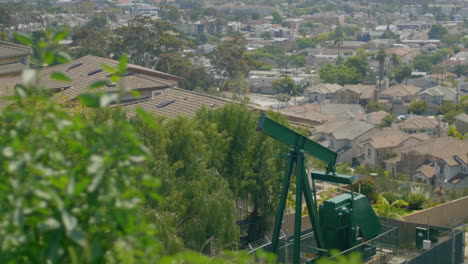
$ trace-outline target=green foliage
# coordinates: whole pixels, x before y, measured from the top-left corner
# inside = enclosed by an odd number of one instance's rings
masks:
[[[315,43],[312,39],[308,38],[299,38],[295,40],[299,48],[300,49],[313,48],[315,47]]]
[[[437,39],[441,40],[448,32],[448,30],[443,26],[439,24],[433,24],[431,28],[428,33],[428,37],[431,39]]]
[[[17,98],[19,107],[11,107],[4,109],[0,117],[2,124],[0,128],[1,140],[1,159],[0,164],[2,168],[0,186],[8,191],[3,193],[0,198],[5,206],[2,211],[2,234],[3,242],[0,258],[3,263],[15,262],[86,263],[107,262],[118,263],[132,261],[148,263],[147,260],[157,255],[157,244],[153,242],[155,228],[138,215],[143,215],[144,198],[139,190],[139,186],[156,187],[156,178],[151,178],[141,169],[141,165],[148,157],[147,151],[135,137],[135,132],[121,113],[115,112],[106,123],[89,124],[81,117],[71,115],[40,95],[32,98]],[[142,258],[143,251],[147,254],[148,259]],[[22,90],[21,94],[29,93],[29,90]]]
[[[341,85],[346,84],[356,84],[362,81],[362,80],[367,74],[369,70],[367,55],[362,51],[358,51],[356,55],[348,58],[343,64],[336,66],[329,64],[323,67],[319,71],[320,78],[323,82],[330,83],[337,83]]]
[[[408,209],[414,210],[418,210],[423,209],[423,206],[426,201],[427,201],[426,197],[422,194],[418,193],[410,193],[406,199],[408,203]]]
[[[233,78],[240,74],[246,77],[250,71],[252,69],[256,68],[256,62],[251,58],[247,55],[246,42],[245,38],[238,36],[231,36],[234,38],[232,40],[228,40],[221,42],[214,53],[214,58],[212,62],[216,69],[226,77]]]
[[[190,59],[182,56],[178,53],[171,53],[167,54],[162,54],[159,56],[155,66],[155,69],[163,72],[175,75],[181,77],[186,80],[180,83],[180,85],[183,88],[190,90],[200,89],[206,91],[210,87],[214,86],[214,80],[212,75],[207,73],[203,68],[192,63]]]
[[[288,77],[285,77],[278,80],[273,81],[273,87],[277,93],[286,94],[295,96],[300,94],[303,92],[303,88],[297,85],[296,84],[294,80]]]
[[[388,201],[388,203],[392,204],[394,201],[399,200],[400,196],[396,193],[391,191],[389,192],[384,192],[380,194]]]
[[[435,65],[439,64],[444,60],[452,53],[452,49],[440,49],[433,53],[428,53],[422,54],[417,56],[414,60],[413,68],[418,70],[420,71],[427,72],[431,71],[433,65]]]
[[[374,199],[375,193],[375,180],[370,177],[366,176],[366,177],[360,179],[353,185],[353,189],[357,191],[360,189],[360,193],[366,196],[371,201],[375,200]]]
[[[459,132],[455,127],[456,126],[449,126],[448,130],[447,131],[447,136],[449,136],[462,140],[466,140],[467,136],[467,134],[464,135]]]
[[[399,83],[403,82],[406,79],[412,76],[412,68],[406,65],[401,65],[395,69],[394,76],[395,80]]]
[[[378,195],[377,199],[376,212],[379,216],[394,218],[400,219],[402,218],[400,214],[398,212],[398,208],[408,207],[409,203],[403,200],[396,200],[390,203],[383,195]]]
[[[413,101],[409,104],[408,109],[408,113],[413,114],[421,115],[427,111],[428,104],[427,101],[423,100],[419,100],[421,101]]]
[[[305,66],[307,62],[307,60],[303,55],[293,54],[289,56],[288,57],[288,61],[291,62],[292,65],[299,68]]]
[[[275,12],[272,12],[272,16],[273,18],[272,23],[275,24],[281,24],[283,20],[283,18],[277,11],[273,11]]]
[[[278,101],[285,102],[289,101],[291,98],[292,97],[288,94],[284,93],[280,93],[276,95],[276,98]]]
[[[381,103],[377,102],[371,102],[366,105],[366,112],[368,113],[375,112],[383,110],[383,105]]]

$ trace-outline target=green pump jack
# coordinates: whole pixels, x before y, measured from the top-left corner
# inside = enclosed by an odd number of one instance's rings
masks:
[[[295,264],[304,263],[313,263],[319,256],[326,256],[331,249],[336,249],[340,251],[345,251],[375,237],[381,233],[381,225],[368,200],[365,196],[352,191],[353,176],[336,174],[337,153],[313,141],[291,129],[277,122],[262,114],[257,125],[257,131],[262,132],[275,139],[291,147],[290,151],[287,157],[286,171],[282,183],[282,188],[275,218],[273,234],[271,242],[270,251],[276,254],[278,253],[279,238],[290,182],[295,167],[295,210],[293,244],[293,255],[291,263]],[[305,200],[309,216],[314,233],[318,254],[308,259],[301,259],[301,231],[302,205],[303,195]],[[351,185],[350,191],[325,201],[318,210],[315,184],[316,180],[335,183]],[[325,172],[315,171],[311,173],[311,185],[305,169],[305,154],[310,155],[326,163],[327,167]],[[358,247],[365,258],[375,254],[375,248],[363,245]]]

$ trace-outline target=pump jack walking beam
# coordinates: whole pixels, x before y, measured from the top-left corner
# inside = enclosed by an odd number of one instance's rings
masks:
[[[257,131],[262,132],[292,147],[291,148],[288,158],[285,174],[282,185],[282,189],[277,212],[275,218],[275,223],[271,247],[272,252],[277,253],[278,249],[279,235],[290,182],[293,169],[295,165],[296,179],[296,198],[293,257],[293,263],[299,263],[300,259],[300,246],[301,226],[302,204],[302,195],[304,195],[311,223],[313,227],[318,248],[325,248],[323,234],[319,222],[316,202],[313,197],[304,165],[305,161],[305,153],[324,161],[328,164],[325,177],[334,178],[337,155],[338,154],[328,149],[287,127],[269,118],[264,113],[260,118],[257,127]]]

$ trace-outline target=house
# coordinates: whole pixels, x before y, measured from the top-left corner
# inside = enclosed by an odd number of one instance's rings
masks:
[[[438,187],[455,188],[464,188],[468,187],[468,141],[464,141],[451,137],[442,137],[415,145],[401,152],[400,158],[395,164],[402,170],[409,168],[416,168],[413,174],[413,179],[431,183]],[[411,166],[407,165],[411,162]]]
[[[99,91],[107,93],[120,93],[120,101],[129,101],[139,99],[137,97],[150,98],[170,88],[176,88],[179,81],[185,80],[176,76],[135,65],[131,64],[127,64],[127,72],[121,79],[121,84],[126,90],[122,92],[122,88],[118,85],[110,80],[110,74],[103,70],[102,65],[104,63],[112,67],[117,67],[118,61],[113,60],[90,55],[88,55],[67,63],[44,68],[41,72],[40,85],[47,88],[53,94],[52,98],[59,102],[73,101],[82,93],[90,92],[89,87],[97,81],[104,81],[105,85],[99,89],[95,89],[91,91]],[[21,77],[6,78],[4,82],[0,82],[0,90],[4,91],[8,87],[12,87],[21,82]],[[54,72],[62,72],[73,80],[70,82],[61,82],[50,79],[49,75]],[[134,91],[138,92],[140,96],[135,96]]]
[[[360,104],[364,106],[375,99],[376,85],[364,85],[360,84],[354,85],[350,85],[346,84],[343,88],[336,92],[333,101],[334,103],[343,104]]]
[[[412,49],[399,47],[395,47],[393,48],[387,49],[386,52],[387,56],[391,56],[393,55],[401,57],[403,63],[406,64],[407,64],[413,60],[413,59],[420,53]]]
[[[409,147],[413,146],[430,139],[426,134],[407,134],[391,128],[384,128],[362,143],[360,147],[361,151],[359,155],[359,159],[362,164],[368,164],[372,166],[382,166],[386,160],[397,156],[400,151]]]
[[[330,100],[334,97],[336,92],[344,87],[338,84],[334,84],[322,83],[324,84],[319,84],[305,90],[305,95],[309,97],[311,102],[315,102],[320,103],[325,101],[326,100]]]
[[[424,133],[430,137],[434,138],[438,137],[442,134],[441,132],[442,128],[441,121],[435,119],[422,116],[414,116],[398,124],[399,130],[405,133],[409,134],[413,134]]]
[[[365,114],[361,114],[356,116],[357,119],[365,121],[373,125],[378,126],[382,123],[383,119],[387,116],[391,114],[385,111],[376,111],[378,112],[373,112]]]
[[[457,97],[457,92],[455,88],[449,87],[440,86],[436,86],[425,90],[419,93],[419,100],[425,100],[428,104],[428,108],[427,112],[431,114],[437,114],[439,108],[444,101],[448,101],[455,102]]]
[[[374,126],[364,121],[353,118],[349,119],[343,118],[337,118],[315,127],[315,130],[311,137],[324,146],[338,153],[338,162],[352,162],[353,158],[358,155],[358,147],[362,142],[370,137],[373,133],[377,131]]]
[[[462,133],[463,134],[468,133],[468,114],[462,113],[455,117],[455,126],[458,132]]]
[[[203,107],[210,109],[214,109],[224,105],[225,104],[231,102],[231,100],[214,96],[204,93],[197,92],[176,88],[172,88],[153,97],[125,103],[118,106],[123,108],[131,116],[135,115],[135,110],[139,108],[151,113],[168,118],[173,118],[180,116],[194,117],[197,111]]]
[[[20,76],[23,70],[27,68],[28,64],[28,56],[32,54],[32,50],[31,48],[15,44],[3,41],[0,41],[0,78],[5,78],[9,77]]]
[[[381,98],[390,100],[385,105],[386,109],[391,111],[398,115],[405,114],[407,113],[407,106],[409,103],[417,98],[418,94],[421,90],[421,88],[411,85],[407,85],[397,84],[386,89],[381,92]]]

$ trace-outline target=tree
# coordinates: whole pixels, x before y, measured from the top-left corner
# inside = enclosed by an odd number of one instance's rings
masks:
[[[468,74],[468,65],[460,64],[456,64],[454,68],[454,72],[457,76],[458,77],[460,78],[462,75],[467,76]]]
[[[293,54],[287,57],[289,58],[287,58],[291,63],[291,64],[299,68],[302,67],[303,67],[307,64],[307,60],[304,55]]]
[[[214,53],[214,58],[212,62],[216,69],[224,76],[231,79],[235,77],[239,74],[243,75],[245,77],[247,76],[251,69],[255,68],[255,61],[248,56],[246,52],[247,50],[246,45],[247,43],[244,37],[238,36],[232,36],[232,40],[228,40],[221,42],[217,48]]]
[[[400,120],[395,116],[396,115],[392,113],[383,118],[381,122],[380,127],[389,127],[394,123],[396,123]]]
[[[296,43],[301,50],[304,49],[308,48],[312,48],[315,47],[315,44],[313,40],[309,38],[298,38],[297,40],[296,38]]]
[[[260,37],[266,40],[271,39],[272,37],[272,36],[271,32],[267,31],[268,32],[263,32]]]
[[[437,39],[441,40],[448,32],[448,30],[443,26],[439,24],[433,24],[431,28],[428,33],[428,37],[431,39]]]
[[[379,63],[379,86],[380,88],[380,84],[384,77],[385,63],[386,57],[386,53],[384,49],[380,49],[377,55],[377,59]]]
[[[421,101],[413,101],[409,104],[408,109],[408,113],[412,114],[416,114],[418,115],[422,114],[427,111],[427,107],[428,107],[427,101],[423,100],[419,100]]]
[[[461,140],[465,140],[467,138],[467,134],[464,135],[459,132],[455,127],[456,126],[449,126],[448,130],[447,131],[447,136],[450,136]]]
[[[340,54],[340,48],[343,43],[343,42],[342,38],[337,38],[334,40],[334,44],[338,49],[338,56],[342,56]]]
[[[273,11],[275,12],[272,12],[272,16],[273,18],[272,23],[275,24],[281,24],[283,20],[283,18],[277,11]]]
[[[277,93],[282,94],[294,95],[293,96],[299,95],[300,91],[299,87],[296,84],[293,79],[292,79],[288,77],[285,77],[278,80],[273,81],[273,87]]]
[[[398,67],[397,67],[395,71],[394,76],[395,80],[399,83],[403,82],[403,80],[408,80],[406,79],[412,76],[412,68],[406,65],[402,65]]]
[[[371,113],[371,112],[375,112],[383,110],[383,105],[381,103],[377,102],[371,102],[366,105],[366,112]]]

